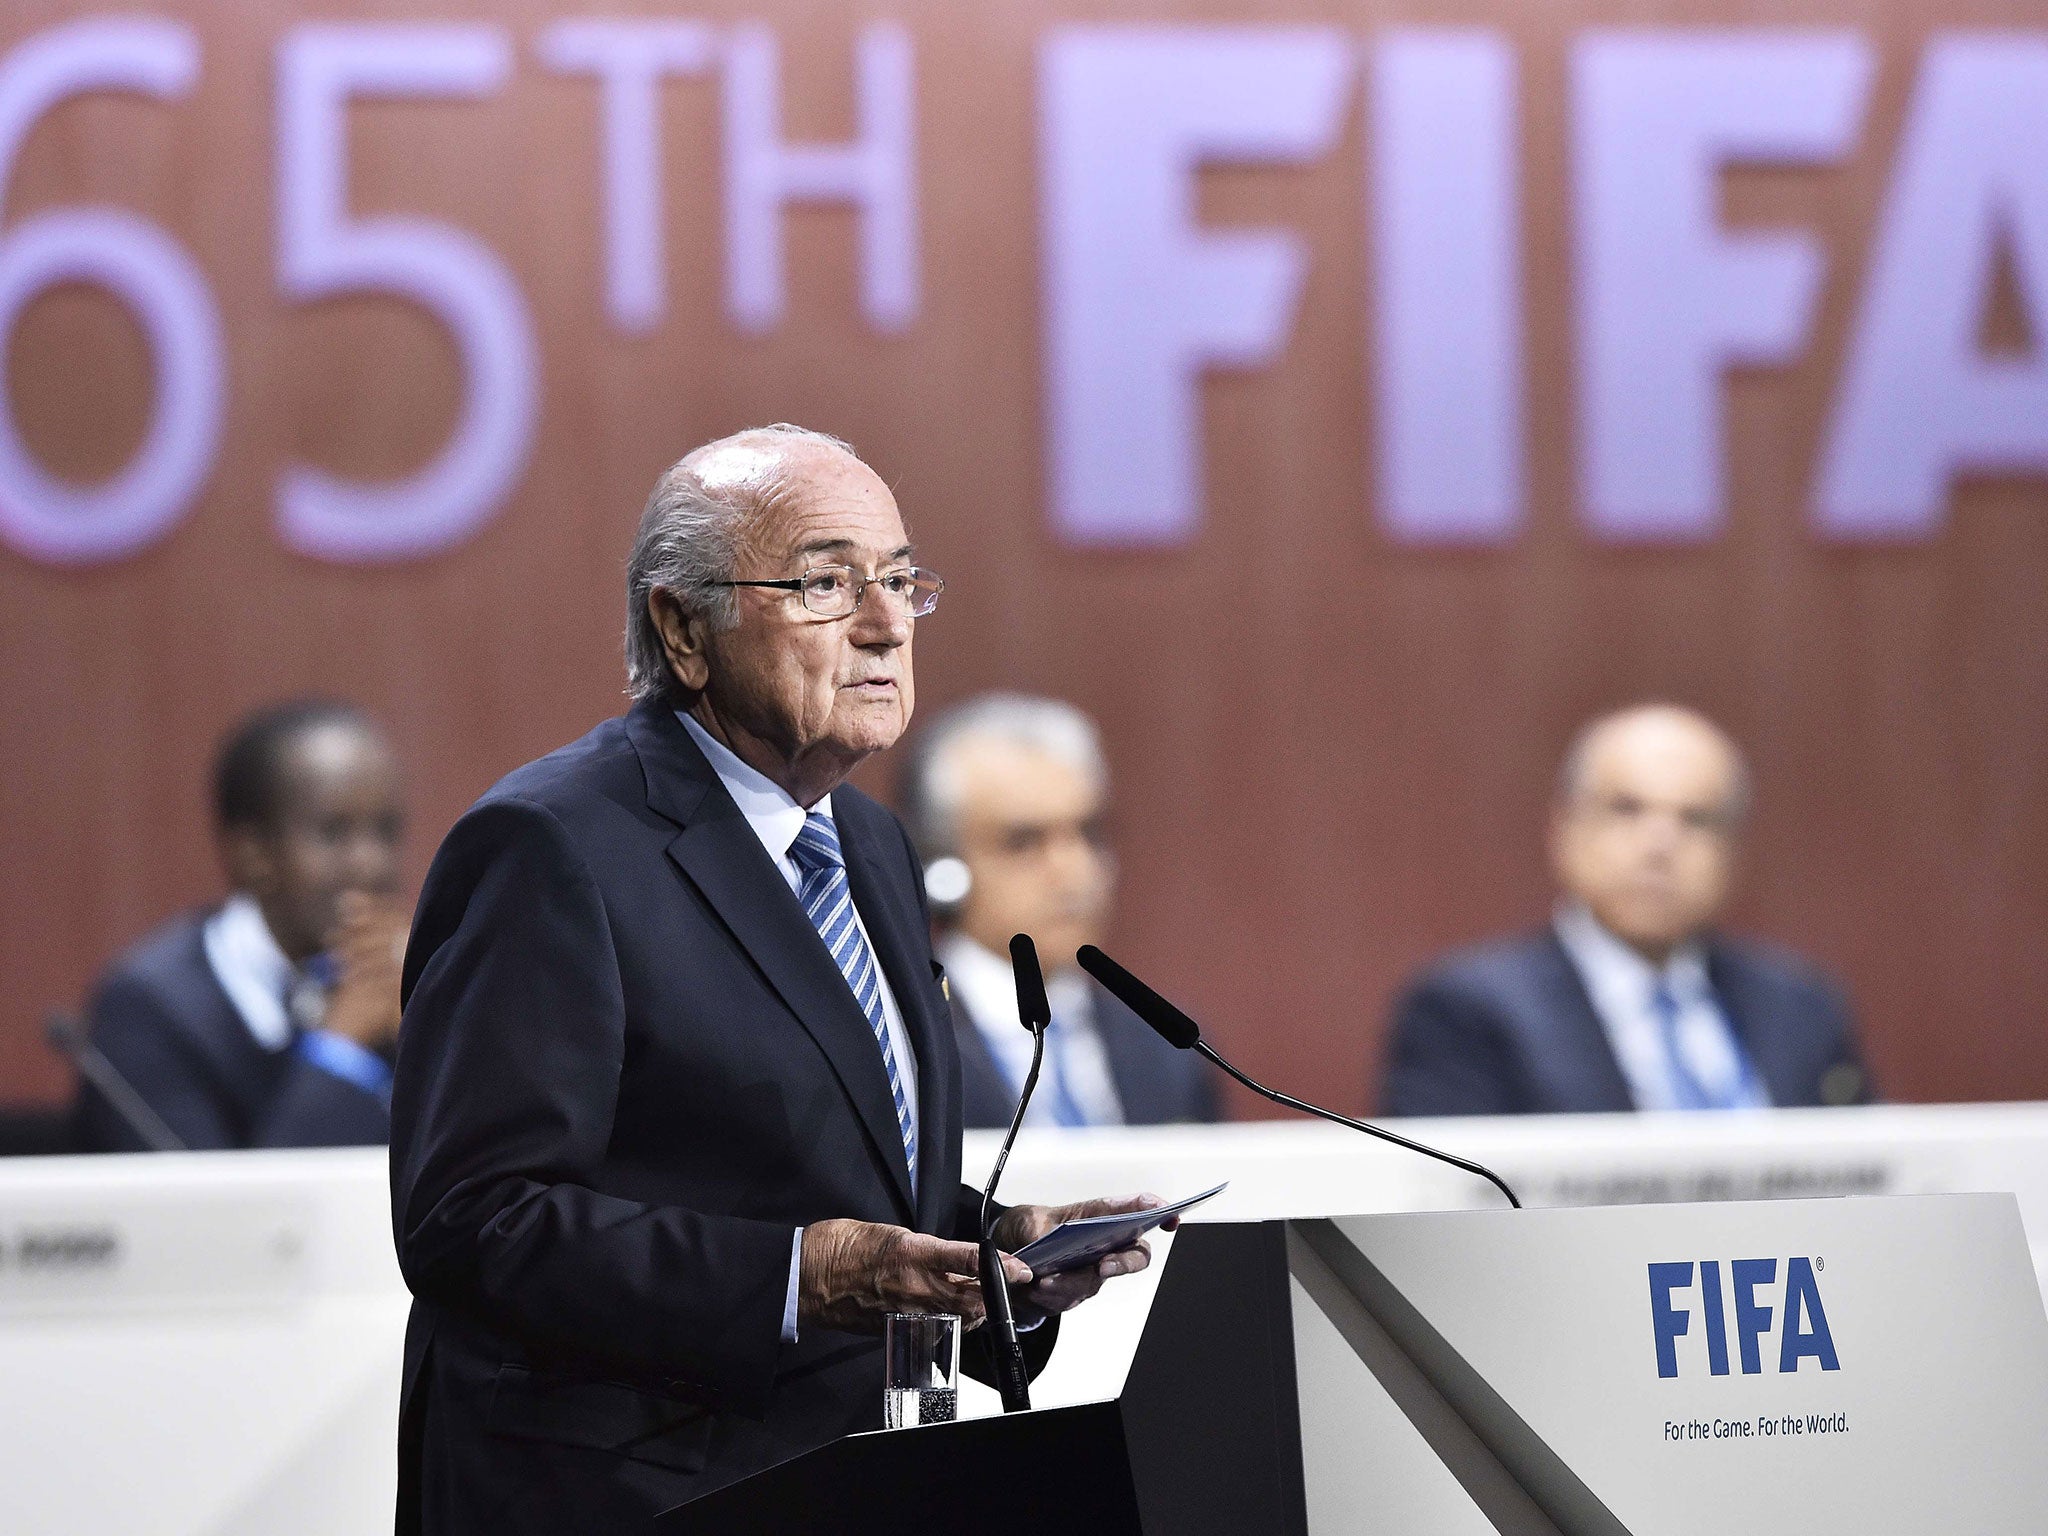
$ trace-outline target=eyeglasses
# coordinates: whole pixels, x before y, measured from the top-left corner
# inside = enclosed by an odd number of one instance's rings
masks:
[[[853,567],[839,564],[809,567],[800,578],[772,580],[737,580],[712,583],[717,586],[770,588],[798,593],[806,609],[826,618],[845,618],[857,612],[869,586],[879,586],[887,602],[908,618],[924,617],[932,612],[945,585],[939,575],[919,567],[900,567],[869,578]]]

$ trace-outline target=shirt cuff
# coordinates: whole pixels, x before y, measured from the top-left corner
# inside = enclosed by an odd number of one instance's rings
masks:
[[[302,1034],[297,1041],[296,1054],[313,1066],[382,1099],[388,1100],[392,1082],[392,1071],[385,1061],[373,1051],[340,1034],[323,1030],[311,1030]]]
[[[788,1344],[797,1342],[798,1297],[802,1240],[804,1228],[798,1226],[793,1233],[791,1261],[781,1331],[781,1343]]]

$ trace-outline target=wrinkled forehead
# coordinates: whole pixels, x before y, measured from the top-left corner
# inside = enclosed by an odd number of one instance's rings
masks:
[[[742,528],[742,542],[757,555],[780,562],[797,558],[858,564],[910,557],[910,544],[892,493],[876,474],[857,458],[831,448],[807,446],[775,454],[771,464],[747,469],[754,477],[747,484],[759,487]]]

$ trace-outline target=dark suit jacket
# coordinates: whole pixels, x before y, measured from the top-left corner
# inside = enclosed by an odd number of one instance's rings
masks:
[[[1214,1121],[1217,1117],[1214,1089],[1207,1063],[1164,1042],[1130,1010],[1091,981],[1090,992],[1095,1024],[1103,1042],[1126,1123],[1132,1125]],[[970,1127],[1006,1129],[1015,1110],[1016,1093],[999,1069],[984,1039],[959,996],[952,999],[951,1014],[962,1065],[965,1124]]]
[[[204,916],[188,916],[160,928],[117,961],[99,985],[88,1014],[92,1040],[190,1149],[378,1144],[388,1137],[389,1115],[378,1097],[307,1062],[290,1049],[268,1050],[254,1038],[215,977],[201,943]],[[74,1108],[77,1145],[88,1151],[142,1151],[147,1145],[91,1083],[83,1083]]]
[[[658,1511],[846,1433],[881,1426],[880,1340],[810,1327],[790,1346],[780,1340],[795,1227],[838,1216],[971,1237],[974,1213],[960,1181],[959,1067],[931,949],[918,863],[896,819],[850,786],[832,795],[852,892],[914,1044],[919,1066],[920,1172],[914,1199],[885,1072],[870,1025],[792,892],[697,746],[666,706],[646,703],[500,782],[450,831],[426,879],[405,966],[407,1004],[395,1085],[392,1166],[399,1262],[416,1298],[407,1344],[400,1452],[400,1531],[550,1536],[640,1532]],[[1050,1324],[1028,1336],[1041,1357],[1054,1333]]]
[[[1578,971],[1552,930],[1455,954],[1412,985],[1397,1006],[1383,1100],[1385,1113],[1396,1115],[1469,1115],[1630,1110],[1635,1107],[1625,1078]],[[1715,995],[1775,1106],[1805,1106],[1866,1101],[1870,1093],[1850,1014],[1841,994],[1807,963],[1777,949],[1715,937],[1707,945],[1707,971]]]

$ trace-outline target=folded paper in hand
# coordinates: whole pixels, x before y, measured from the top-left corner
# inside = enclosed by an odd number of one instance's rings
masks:
[[[1165,1221],[1218,1194],[1227,1187],[1227,1181],[1211,1189],[1170,1204],[1138,1211],[1070,1219],[1017,1251],[1014,1256],[1028,1265],[1036,1279],[1092,1266],[1107,1255],[1129,1247]]]

